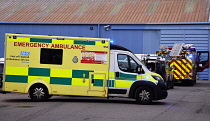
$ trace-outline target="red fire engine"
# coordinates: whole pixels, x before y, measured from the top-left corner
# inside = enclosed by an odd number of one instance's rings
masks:
[[[193,47],[193,44],[175,43],[173,47],[174,48],[168,48],[164,47],[161,51],[158,51],[156,52],[157,56],[163,56],[167,59],[165,60],[169,60],[170,66],[171,69],[172,67],[173,76],[175,80],[175,82],[181,82],[188,85],[194,85],[196,82],[197,76],[197,72],[202,72],[205,68],[209,68],[209,51],[196,51],[196,49],[197,48]]]

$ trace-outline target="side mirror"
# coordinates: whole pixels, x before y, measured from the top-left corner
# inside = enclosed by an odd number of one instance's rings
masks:
[[[137,71],[135,71],[139,74],[142,74],[144,72],[142,68],[142,65],[138,65],[137,67]]]

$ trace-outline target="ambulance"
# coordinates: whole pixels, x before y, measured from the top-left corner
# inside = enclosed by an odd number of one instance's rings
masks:
[[[36,35],[18,34],[5,34],[5,59],[3,77],[3,92],[28,93],[32,101],[45,101],[54,95],[88,96],[93,97],[103,97],[107,98],[112,97],[122,97],[135,99],[138,104],[149,104],[154,100],[159,100],[164,99],[168,96],[166,85],[161,76],[148,70],[132,52],[126,48],[118,45],[110,44],[110,39],[100,38],[90,38],[76,37],[56,36]]]
[[[1,76],[3,76],[3,72],[4,62],[4,58],[0,58],[0,89],[2,86],[2,81],[3,77]]]

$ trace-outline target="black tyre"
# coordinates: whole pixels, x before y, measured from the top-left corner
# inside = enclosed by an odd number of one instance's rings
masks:
[[[154,98],[154,94],[152,89],[148,87],[139,87],[136,91],[135,96],[136,102],[139,104],[150,104]]]
[[[32,101],[40,102],[41,101],[45,101],[49,98],[49,94],[47,89],[44,85],[40,84],[35,84],[37,85],[34,85],[30,88],[29,93],[29,95]]]
[[[171,86],[171,81],[166,81],[166,86],[168,91],[169,90]]]
[[[197,82],[197,80],[194,80],[194,84],[198,83]]]
[[[190,80],[189,85],[190,86],[194,86],[195,82],[195,80]]]
[[[2,86],[3,81],[2,83],[2,77],[0,77],[0,89]]]
[[[182,84],[185,86],[194,86],[194,80],[182,80]]]
[[[172,82],[171,89],[174,89],[174,80],[173,81],[172,79],[171,84]]]
[[[52,97],[54,95],[50,95],[49,94],[48,99]]]

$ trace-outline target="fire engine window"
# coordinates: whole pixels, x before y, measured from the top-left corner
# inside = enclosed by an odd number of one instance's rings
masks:
[[[133,60],[130,56],[122,54],[119,54],[118,57],[118,65],[120,70],[127,72],[136,73],[138,64]]]
[[[199,53],[199,59],[201,62],[204,61],[208,61],[208,53],[206,52],[202,52],[204,53]]]
[[[62,49],[55,49],[41,48],[40,63],[43,64],[53,64],[62,65],[62,61],[63,51]]]

